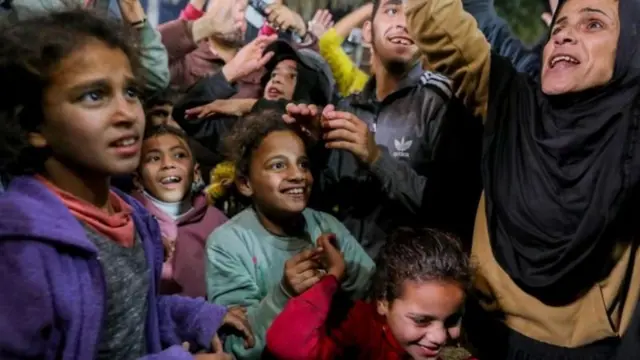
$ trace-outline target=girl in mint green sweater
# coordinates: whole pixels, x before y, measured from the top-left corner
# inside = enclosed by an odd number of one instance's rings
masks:
[[[247,117],[238,124],[229,139],[229,152],[236,166],[235,186],[238,192],[252,200],[252,205],[215,230],[208,238],[206,248],[206,274],[208,301],[223,305],[239,305],[247,308],[249,321],[255,336],[256,346],[247,350],[241,337],[228,337],[225,342],[225,349],[240,359],[259,359],[265,346],[265,334],[272,321],[283,309],[289,298],[302,293],[318,282],[326,274],[323,264],[323,248],[316,246],[319,236],[329,236],[342,252],[347,263],[347,274],[341,288],[357,299],[362,296],[368,288],[370,277],[375,267],[374,263],[347,229],[334,216],[306,208],[313,182],[302,137],[281,119],[281,114],[273,111]]]

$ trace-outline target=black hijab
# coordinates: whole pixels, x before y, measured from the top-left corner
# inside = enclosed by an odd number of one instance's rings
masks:
[[[544,302],[558,304],[570,302],[608,273],[615,262],[610,261],[615,242],[634,232],[626,216],[632,215],[634,193],[640,177],[640,149],[638,136],[640,75],[640,33],[640,0],[619,0],[620,32],[612,80],[604,86],[575,94],[548,97],[541,92],[539,83],[516,73],[505,59],[492,54],[489,104],[487,116],[483,167],[489,231],[494,254],[498,262],[520,288]],[[561,0],[556,16],[566,1]],[[640,223],[640,216],[634,222]]]

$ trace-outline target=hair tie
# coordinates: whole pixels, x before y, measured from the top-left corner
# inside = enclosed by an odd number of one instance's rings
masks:
[[[234,164],[230,162],[221,162],[210,172],[210,185],[205,189],[205,193],[210,204],[214,204],[216,200],[222,198],[227,193],[227,189],[234,183],[236,173]]]

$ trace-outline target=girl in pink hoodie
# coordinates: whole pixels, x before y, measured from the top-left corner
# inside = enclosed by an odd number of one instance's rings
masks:
[[[162,125],[148,128],[144,137],[141,160],[135,180],[137,190],[134,197],[141,202],[156,219],[160,226],[166,251],[162,275],[161,293],[177,293],[193,297],[202,297],[206,295],[204,275],[204,248],[207,237],[219,226],[227,220],[223,213],[214,207],[209,205],[205,196],[201,191],[202,180],[198,165],[194,160],[186,135],[181,129],[171,126]]]

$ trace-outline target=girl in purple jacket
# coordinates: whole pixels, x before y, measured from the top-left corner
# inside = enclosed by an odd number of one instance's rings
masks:
[[[139,203],[126,195],[109,188],[111,175],[132,173],[138,165],[145,119],[139,97],[139,66],[135,47],[121,28],[84,11],[69,11],[28,20],[0,29],[0,170],[15,176],[0,203],[0,359],[190,359],[194,357],[180,345],[187,341],[194,350],[217,350],[220,346],[216,333],[226,325],[242,332],[251,347],[252,337],[240,311],[227,312],[226,308],[195,299],[173,296],[159,296],[157,291],[163,259],[163,249],[158,224]],[[229,354],[195,354],[196,359],[225,359]]]

